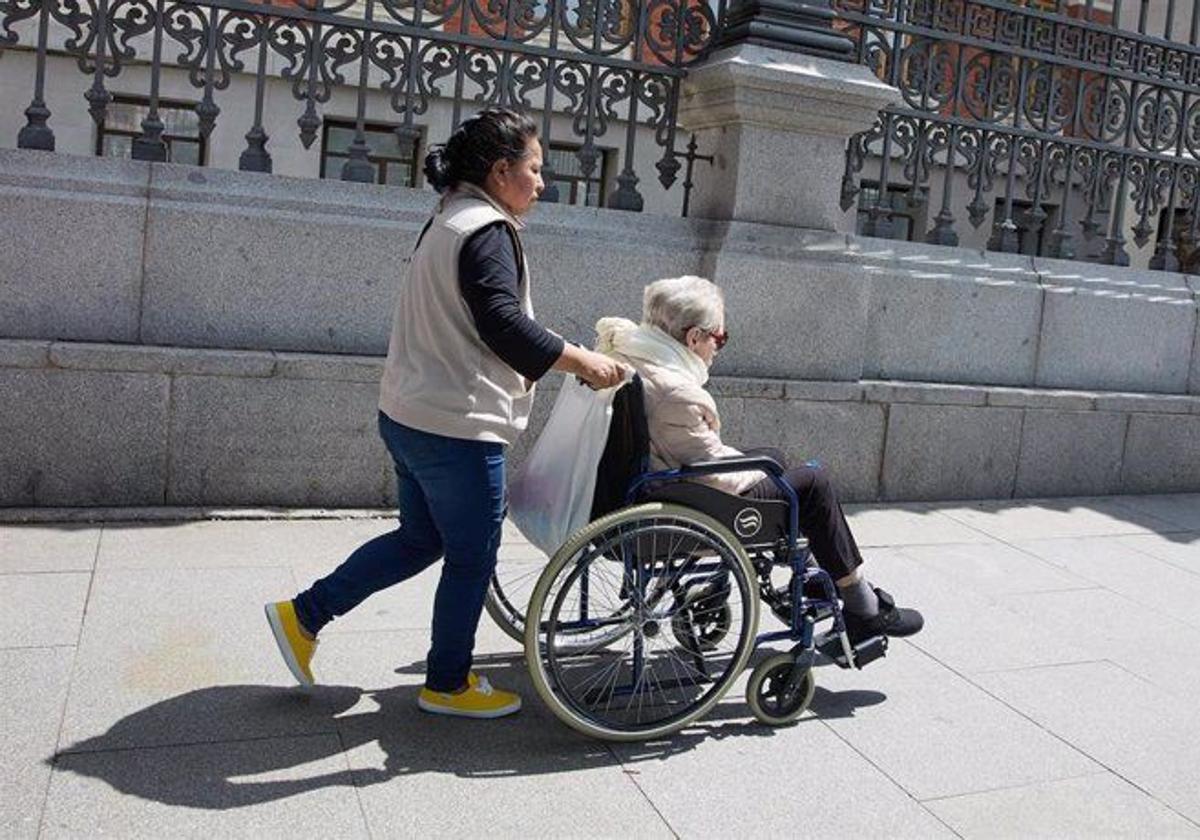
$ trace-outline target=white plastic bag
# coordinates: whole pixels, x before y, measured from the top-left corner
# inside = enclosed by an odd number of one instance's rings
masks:
[[[597,391],[573,377],[566,377],[550,415],[529,455],[509,483],[508,516],[529,541],[551,557],[573,532],[588,522],[593,500],[599,462],[605,446],[612,415],[612,403],[619,386]]]

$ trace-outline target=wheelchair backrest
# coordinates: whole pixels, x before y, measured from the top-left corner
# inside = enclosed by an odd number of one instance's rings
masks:
[[[612,418],[604,450],[598,467],[596,485],[590,520],[595,520],[624,506],[627,491],[635,479],[649,471],[650,442],[644,403],[644,388],[640,377],[636,375],[614,397]],[[693,508],[712,516],[732,531],[747,548],[773,545],[787,537],[789,505],[786,501],[745,499],[696,482],[679,480],[648,488],[643,498],[667,501]]]
[[[640,377],[635,373],[630,382],[620,388],[613,400],[613,412],[605,447],[598,466],[596,484],[590,520],[593,521],[624,506],[626,493],[635,478],[648,471],[650,445],[644,402],[644,388]]]

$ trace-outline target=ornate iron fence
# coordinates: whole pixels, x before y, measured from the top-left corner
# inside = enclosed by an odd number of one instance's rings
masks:
[[[989,250],[1023,251],[1020,234],[1040,238],[1043,255],[1082,258],[1089,242],[1094,252],[1086,256],[1109,264],[1128,265],[1127,232],[1140,249],[1158,237],[1150,268],[1196,270],[1197,229],[1200,224],[1200,63],[1200,1],[1134,0],[1099,4],[1091,0],[834,0],[840,28],[856,42],[857,58],[902,92],[903,104],[885,110],[874,127],[850,140],[842,191],[844,209],[851,208],[859,188],[855,178],[878,175],[878,196],[859,204],[865,234],[891,236],[897,201],[888,188],[895,184],[909,202],[939,205],[924,240],[937,244],[958,245],[956,209],[964,210],[976,229],[993,216]],[[1119,28],[1124,17],[1137,17],[1134,32]],[[1186,34],[1178,23],[1185,16],[1191,19]],[[1149,33],[1151,13],[1162,18]]]
[[[217,93],[229,87],[233,73],[252,73],[255,83],[254,117],[239,164],[242,170],[270,172],[272,165],[263,118],[265,84],[272,75],[286,80],[299,107],[299,137],[307,149],[321,125],[317,107],[329,101],[335,85],[350,85],[357,92],[357,131],[341,176],[348,180],[372,180],[365,126],[369,90],[381,91],[401,124],[394,130],[409,143],[420,134],[415,122],[437,97],[453,101],[453,125],[459,122],[464,106],[507,105],[541,113],[543,142],[550,145],[556,116],[569,119],[583,173],[590,177],[601,153],[595,143],[616,121],[624,122],[623,165],[609,206],[640,211],[642,203],[634,170],[638,124],[650,127],[663,154],[656,164],[662,186],[670,188],[680,167],[675,149],[676,113],[684,67],[701,57],[715,38],[723,5],[683,0],[262,0],[0,0],[0,49],[17,45],[23,32],[36,44],[36,79],[18,147],[53,150],[55,140],[44,96],[47,56],[52,47],[64,50],[92,80],[85,94],[93,118],[100,123],[112,98],[106,84],[131,63],[149,64],[149,109],[131,153],[138,160],[165,160],[159,90],[164,67],[181,68],[201,95],[196,109],[202,136],[207,138],[220,114]],[[553,188],[547,188],[546,200],[558,200]]]

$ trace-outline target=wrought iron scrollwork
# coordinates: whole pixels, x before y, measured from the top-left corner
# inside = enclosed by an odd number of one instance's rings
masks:
[[[565,121],[579,142],[578,158],[584,174],[595,171],[602,153],[600,138],[611,137],[614,123],[625,123],[624,165],[614,206],[641,207],[632,166],[637,125],[649,127],[664,156],[657,165],[664,187],[675,181],[675,125],[681,77],[715,42],[722,5],[692,0],[290,0],[286,3],[266,0],[0,0],[0,49],[17,45],[29,19],[39,17],[38,66],[42,67],[51,48],[71,54],[81,71],[93,77],[87,97],[98,120],[111,97],[105,83],[134,60],[149,60],[154,104],[135,147],[152,159],[162,159],[162,127],[156,109],[159,77],[179,69],[199,92],[196,108],[202,133],[208,136],[221,112],[218,101],[237,73],[254,77],[256,117],[240,162],[243,168],[270,171],[261,114],[267,77],[285,80],[299,105],[298,134],[306,147],[315,141],[323,109],[339,86],[355,89],[359,102],[359,136],[350,155],[366,160],[361,128],[367,91],[382,91],[380,102],[403,122],[396,131],[409,141],[421,134],[414,122],[439,97],[451,98],[456,122],[464,103],[508,105],[541,112],[546,135]],[[39,80],[18,145],[52,149],[53,138]]]
[[[990,220],[995,232],[988,247],[1012,250],[1040,242],[1040,253],[1056,256],[1088,256],[1118,264],[1129,262],[1125,236],[1142,249],[1159,236],[1152,267],[1175,266],[1181,246],[1178,221],[1164,226],[1163,218],[1175,212],[1189,214],[1185,227],[1194,228],[1200,165],[1200,51],[1196,26],[1185,42],[1172,39],[1172,3],[1163,33],[1124,30],[1100,4],[1049,3],[1024,0],[833,0],[839,28],[856,42],[858,59],[901,90],[902,104],[888,108],[874,127],[849,140],[841,193],[844,209],[853,206],[859,177],[881,182],[875,207],[863,206],[867,219],[887,218],[890,190],[900,189],[911,203],[939,193],[942,197],[926,231],[911,231],[941,245],[957,242],[955,209],[965,207],[967,223],[978,228]]]

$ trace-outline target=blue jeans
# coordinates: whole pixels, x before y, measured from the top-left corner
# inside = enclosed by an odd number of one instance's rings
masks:
[[[427,659],[426,686],[434,691],[454,691],[465,684],[471,664],[476,632],[490,578],[495,567],[505,512],[505,451],[504,444],[444,437],[403,426],[380,412],[379,432],[393,459],[398,480],[399,527],[360,546],[339,567],[294,599],[299,621],[314,635],[336,616],[343,615],[372,594],[414,576],[444,556],[444,564],[434,603],[431,648]]]

